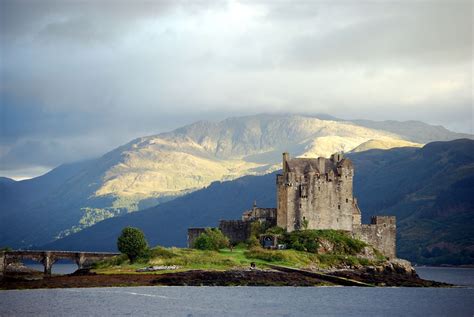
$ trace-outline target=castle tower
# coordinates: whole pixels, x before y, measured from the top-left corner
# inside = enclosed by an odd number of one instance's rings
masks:
[[[289,153],[283,153],[283,174],[277,176],[277,225],[289,231],[297,230],[307,226],[308,229],[331,229],[352,231],[354,223],[360,224],[360,211],[353,196],[353,179],[354,171],[352,162],[340,153],[333,154],[330,159],[322,158],[313,159],[303,158],[296,158],[290,159]]]

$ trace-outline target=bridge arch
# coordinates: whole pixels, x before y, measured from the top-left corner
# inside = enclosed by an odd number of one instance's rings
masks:
[[[18,250],[14,251],[0,252],[0,272],[4,273],[8,265],[15,262],[21,262],[27,259],[43,264],[45,275],[51,275],[53,266],[56,261],[63,259],[71,260],[76,263],[79,269],[90,266],[92,263],[119,255],[119,253],[99,252],[66,251],[49,251]]]

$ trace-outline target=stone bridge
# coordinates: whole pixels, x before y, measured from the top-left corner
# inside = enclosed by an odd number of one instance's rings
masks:
[[[65,251],[54,251],[19,250],[15,251],[0,251],[0,274],[3,274],[9,264],[20,262],[23,260],[31,260],[42,263],[44,267],[44,274],[49,275],[51,274],[53,264],[58,260],[63,259],[71,260],[77,264],[79,269],[89,266],[95,262],[119,255],[121,253],[95,252]]]

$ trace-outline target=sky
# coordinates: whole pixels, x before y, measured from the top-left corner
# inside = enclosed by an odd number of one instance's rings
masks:
[[[137,137],[164,132],[198,120],[220,120],[227,117],[269,112],[324,113],[345,119],[400,120],[416,120],[442,125],[454,131],[473,133],[473,1],[467,1],[190,1],[111,1],[48,1],[0,0],[0,175],[20,179],[37,176],[60,164],[98,156]]]

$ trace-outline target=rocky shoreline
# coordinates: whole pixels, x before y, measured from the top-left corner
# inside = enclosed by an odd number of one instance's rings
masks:
[[[445,283],[424,280],[420,278],[408,262],[401,260],[388,262],[382,266],[374,267],[370,266],[353,269],[342,269],[321,273],[280,267],[279,269],[239,269],[223,271],[193,270],[158,274],[150,273],[126,274],[99,274],[85,270],[79,270],[72,274],[45,276],[40,272],[29,270],[25,271],[19,270],[7,272],[0,280],[0,289],[25,289],[60,288],[107,287],[142,286],[337,286],[341,285],[366,286],[439,287],[448,287],[453,286]]]

